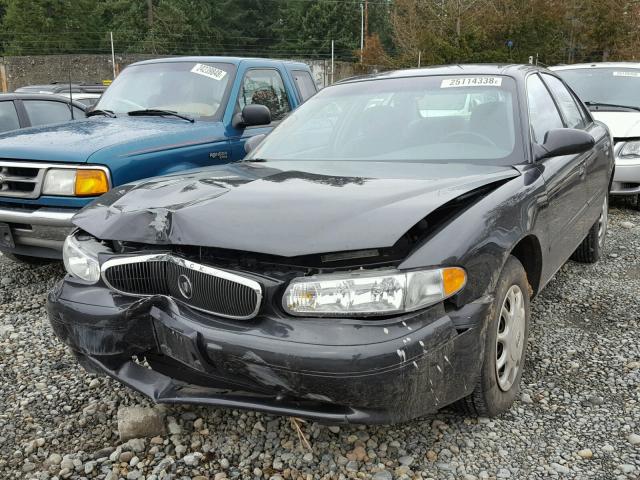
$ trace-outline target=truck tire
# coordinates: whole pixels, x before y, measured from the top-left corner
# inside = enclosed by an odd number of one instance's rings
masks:
[[[579,246],[571,256],[572,260],[583,263],[594,263],[598,261],[604,247],[608,222],[608,195],[604,196],[603,206],[598,219],[590,229],[587,235]]]
[[[458,402],[455,407],[468,415],[493,417],[509,410],[518,393],[526,355],[526,348],[529,329],[530,311],[529,285],[526,273],[521,263],[514,256],[509,256],[499,277],[485,335],[485,345],[479,379],[472,393]]]

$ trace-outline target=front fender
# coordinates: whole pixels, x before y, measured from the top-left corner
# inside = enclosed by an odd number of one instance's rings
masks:
[[[543,208],[545,196],[544,182],[539,170],[533,166],[524,170],[522,175],[508,181],[475,202],[430,235],[418,245],[400,266],[401,270],[437,266],[461,266],[467,271],[468,283],[461,293],[451,299],[459,307],[493,292],[503,266],[508,256],[521,239],[528,235],[534,235],[543,247],[547,244],[545,229],[537,222],[539,210]]]

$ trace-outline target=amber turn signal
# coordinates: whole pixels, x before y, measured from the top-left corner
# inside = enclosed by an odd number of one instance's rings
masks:
[[[107,175],[103,170],[91,169],[80,169],[76,171],[75,190],[75,196],[93,196],[100,195],[107,192],[109,189],[109,184]]]
[[[450,296],[456,293],[464,287],[466,283],[467,279],[466,273],[462,268],[456,267],[450,267],[442,269],[443,285],[444,293],[446,297]]]

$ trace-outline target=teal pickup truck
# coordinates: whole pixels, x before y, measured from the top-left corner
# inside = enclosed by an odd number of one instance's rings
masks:
[[[71,219],[80,208],[113,187],[144,178],[195,168],[241,160],[245,154],[245,142],[252,136],[266,134],[289,112],[316,93],[316,85],[307,64],[277,60],[219,57],[184,57],[149,60],[130,65],[120,74],[86,118],[72,122],[25,129],[0,135],[0,252],[14,260],[36,263],[44,259],[60,259],[64,238],[72,228]]]

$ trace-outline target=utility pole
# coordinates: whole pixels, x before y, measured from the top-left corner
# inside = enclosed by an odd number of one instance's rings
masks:
[[[364,29],[365,49],[366,47],[366,40],[369,34],[368,33],[368,0],[364,0]]]
[[[147,18],[148,26],[152,28],[154,18],[153,13],[153,0],[147,0]]]
[[[113,77],[114,81],[116,77],[116,68],[115,59],[114,48],[113,33],[111,30],[110,35],[111,51],[112,57]]]
[[[422,67],[421,66],[421,51],[419,51],[418,54],[418,68]]]
[[[360,3],[361,17],[361,29],[360,50],[360,63],[363,63],[364,40],[364,6],[362,2]]]
[[[331,43],[331,84],[335,83],[334,82],[334,40],[332,40]]]

